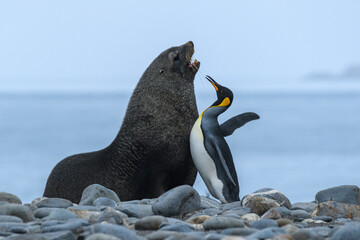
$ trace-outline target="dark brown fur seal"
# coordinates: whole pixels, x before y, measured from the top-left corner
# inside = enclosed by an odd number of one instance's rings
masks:
[[[200,63],[196,61],[191,64],[191,57],[194,52],[194,46],[191,41],[183,45],[171,48],[161,53],[150,65],[143,74],[132,95],[120,130],[113,142],[107,147],[99,151],[74,155],[66,158],[57,164],[52,171],[47,181],[44,196],[65,198],[74,202],[79,202],[83,191],[88,185],[96,183],[102,185],[115,191],[122,201],[156,197],[170,189],[179,185],[186,184],[193,185],[196,175],[196,170],[191,157],[189,143],[189,135],[193,124],[198,117],[193,81]]]

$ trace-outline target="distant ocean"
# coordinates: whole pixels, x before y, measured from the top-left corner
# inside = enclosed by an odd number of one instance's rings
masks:
[[[360,91],[340,92],[332,91],[319,93],[315,91],[287,92],[266,91],[242,92],[234,91],[234,104],[218,120],[222,122],[237,114],[248,111],[253,111],[259,114],[262,119],[251,122],[239,129],[227,139],[233,154],[239,179],[241,197],[263,187],[269,187],[281,190],[292,202],[312,201],[317,191],[334,186],[346,184],[360,185]],[[106,93],[21,93],[0,93],[0,190],[16,194],[26,203],[42,195],[48,175],[57,162],[72,154],[102,149],[111,142],[119,130],[131,92]],[[197,94],[198,107],[200,112],[215,100],[215,92]],[[194,186],[203,196],[208,191],[199,176]]]

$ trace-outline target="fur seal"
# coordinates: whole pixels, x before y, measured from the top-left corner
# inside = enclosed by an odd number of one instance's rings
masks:
[[[230,135],[238,128],[251,121],[260,118],[256,113],[249,112],[237,115],[219,126],[217,118],[231,106],[233,99],[233,94],[231,90],[219,84],[209,76],[205,76],[215,88],[217,95],[217,100],[211,106],[204,110],[193,126],[190,136],[190,146],[191,152],[195,165],[212,196],[218,199],[223,203],[239,201],[239,185],[236,171],[230,149],[224,137]]]
[[[196,72],[200,66],[200,62],[191,62],[191,58],[194,52],[194,44],[190,41],[183,45],[170,48],[161,53],[150,65],[143,74],[131,96],[121,128],[113,142],[107,147],[98,151],[73,155],[62,160],[53,169],[47,181],[43,196],[64,198],[74,202],[79,202],[83,191],[88,185],[96,183],[114,190],[122,201],[147,198],[155,198],[172,188],[184,184],[193,185],[197,172],[190,155],[189,136],[192,126],[198,115],[193,83]]]

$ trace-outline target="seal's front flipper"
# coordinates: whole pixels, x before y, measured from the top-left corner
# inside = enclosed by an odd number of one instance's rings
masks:
[[[251,112],[246,112],[233,117],[228,120],[222,124],[221,123],[220,128],[221,132],[224,137],[231,135],[236,129],[241,127],[250,121],[255,120],[260,118],[258,114]]]

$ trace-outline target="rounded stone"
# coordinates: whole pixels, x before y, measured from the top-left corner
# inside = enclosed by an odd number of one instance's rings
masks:
[[[43,218],[49,215],[52,210],[53,212],[54,208],[47,208],[43,207],[45,208],[40,208],[34,211],[34,216],[37,218]]]
[[[118,196],[114,191],[107,188],[101,185],[97,184],[92,184],[85,188],[82,194],[81,199],[79,203],[79,205],[93,205],[94,201],[98,198],[101,197],[105,197],[109,199],[113,200],[117,203],[121,201],[120,200]]]
[[[0,223],[5,222],[12,222],[17,223],[21,223],[24,221],[20,218],[15,216],[1,215],[0,216]]]
[[[259,229],[263,229],[273,227],[278,227],[278,225],[276,221],[271,219],[261,219],[251,224],[251,227],[254,228]]]
[[[52,210],[48,216],[43,218],[46,221],[54,220],[58,220],[65,221],[74,218],[78,218],[78,216],[74,213],[66,209],[58,208],[60,209],[54,209],[53,212]]]
[[[90,224],[86,221],[81,219],[73,218],[67,221],[62,223],[49,226],[44,226],[40,229],[44,232],[49,232],[68,231],[73,231],[77,229],[79,229],[85,226],[87,226]]]
[[[96,199],[93,204],[95,207],[99,207],[103,206],[114,207],[116,206],[116,202],[114,200],[104,197],[100,197]]]
[[[212,217],[209,219],[203,222],[203,226],[205,230],[215,230],[220,229],[233,228],[244,227],[244,221],[240,219],[237,219],[229,217],[217,216],[219,217]]]
[[[6,215],[15,216],[21,218],[24,222],[28,222],[36,220],[35,219],[33,213],[30,209],[29,207],[23,205],[8,203],[10,204],[5,204],[0,206],[0,215]]]
[[[36,207],[41,208],[67,208],[74,205],[73,204],[71,201],[65,199],[59,198],[47,198],[40,201],[36,204]]]
[[[112,224],[104,224],[96,223],[98,224],[91,225],[89,228],[90,232],[93,233],[101,233],[111,235],[117,237],[121,239],[135,239],[133,240],[139,239],[135,232],[132,231],[123,226],[116,225]]]
[[[292,206],[291,210],[297,210],[301,209],[311,213],[315,208],[317,205],[316,203],[312,202],[299,202],[297,203],[293,203]]]
[[[22,204],[22,203],[20,199],[20,198],[13,194],[5,192],[0,192],[0,201],[4,201],[10,203],[18,204]]]
[[[274,207],[279,207],[280,205],[277,201],[266,197],[258,196],[254,196],[250,198],[249,198],[244,202],[244,206],[250,208],[251,212],[260,215],[260,216],[264,214],[265,212]]]
[[[355,218],[360,217],[360,206],[358,205],[352,204],[348,204],[336,202],[321,202],[315,209],[311,215],[311,216],[315,217],[316,216],[329,216],[335,219],[340,218],[351,218],[351,219]]]
[[[343,186],[339,186],[326,189],[322,190],[317,193],[315,197],[316,203],[320,203],[330,201],[341,202],[339,203],[353,204],[360,205],[360,190],[358,186],[354,185],[341,185]]]
[[[243,236],[247,236],[253,234],[259,230],[252,228],[228,228],[221,231],[222,236],[223,235],[230,235]]]
[[[205,221],[211,218],[211,216],[207,215],[197,215],[199,216],[194,216],[187,219],[186,222],[192,224],[201,224]]]
[[[358,223],[348,223],[341,227],[332,235],[331,240],[359,240],[360,238],[360,224]]]
[[[221,209],[224,211],[227,211],[228,210],[237,208],[242,207],[241,202],[239,201],[234,201],[236,202],[226,203],[221,205]]]
[[[295,220],[293,221],[301,221],[303,220],[311,217],[309,212],[308,212],[304,210],[291,210],[290,213],[291,218]]]
[[[284,226],[288,224],[292,224],[293,222],[291,220],[284,218],[279,218],[281,219],[277,219],[276,221],[279,227],[280,227]]]
[[[116,209],[126,214],[130,217],[143,218],[143,217],[150,216],[154,215],[151,205],[139,204],[120,204]]]
[[[287,234],[285,230],[281,228],[275,227],[269,227],[256,232],[248,237],[250,238],[248,239],[271,239],[278,235],[283,234]]]
[[[195,211],[200,209],[200,197],[196,190],[192,187],[188,185],[183,185],[172,189],[162,195],[158,198],[157,198],[152,206],[152,210],[154,214],[168,217],[183,214],[188,212]]]
[[[62,231],[58,232],[40,233],[32,233],[28,234],[14,235],[10,236],[5,240],[44,240],[42,239],[51,240],[75,240],[76,238],[74,234],[70,231]]]
[[[287,232],[291,234],[299,230],[300,229],[292,224],[288,224],[282,227],[281,228],[285,230]]]
[[[165,225],[159,229],[161,230],[159,231],[167,231],[182,232],[186,233],[187,232],[193,232],[193,227],[191,227],[187,224],[179,223],[175,224],[169,224]]]
[[[154,216],[148,216],[141,219],[136,222],[134,226],[136,230],[158,230],[161,224],[166,223],[168,223],[168,219],[162,216],[156,215]]]
[[[97,234],[93,234],[85,238],[85,240],[121,240],[121,239],[111,235],[99,233],[95,233]]]
[[[279,206],[283,206],[289,209],[291,208],[291,204],[289,200],[284,194],[277,190],[270,188],[264,188],[259,190],[258,190],[251,194],[247,195],[243,198],[241,202],[243,206],[246,206],[246,204],[249,200],[250,199],[254,197],[262,197],[271,199],[276,201],[279,205]]]
[[[252,223],[259,220],[260,218],[260,216],[254,213],[248,213],[250,214],[246,214],[242,216],[241,215],[241,219],[242,219],[249,223],[249,224],[253,224]]]
[[[261,218],[266,219],[275,219],[273,220],[280,219],[282,217],[278,211],[274,208],[269,209],[267,212],[265,212]]]

